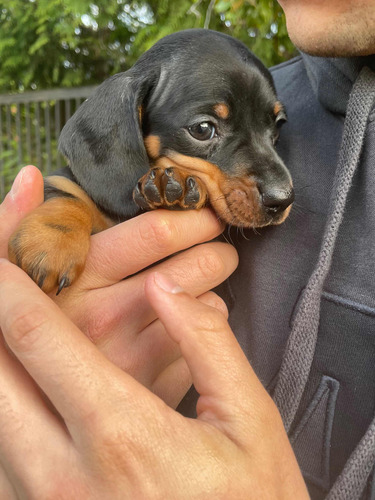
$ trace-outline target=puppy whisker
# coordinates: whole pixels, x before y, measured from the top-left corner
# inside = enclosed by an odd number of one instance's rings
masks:
[[[239,228],[239,231],[243,238],[247,241],[251,240],[246,236],[245,231],[245,229],[243,225],[242,224]]]
[[[315,215],[318,213],[315,211],[310,209],[303,205],[294,202],[291,214],[295,213],[297,215],[311,214]]]
[[[229,240],[229,241],[233,246],[234,244],[231,234],[232,224],[228,224],[227,228],[227,232]]]

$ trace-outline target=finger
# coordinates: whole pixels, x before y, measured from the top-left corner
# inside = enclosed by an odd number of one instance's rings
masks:
[[[181,357],[179,346],[166,333],[164,327],[160,321],[156,319],[139,331],[128,331],[127,325],[128,319],[126,315],[122,318],[116,317],[116,324],[109,324],[103,328],[105,332],[111,331],[109,335],[104,334],[101,339],[92,334],[91,339],[95,338],[96,345],[100,347],[101,352],[113,363],[126,372],[132,375],[135,379],[146,387],[151,388],[155,387],[156,381],[159,377],[158,390],[152,390],[158,395],[167,393],[170,387],[175,391],[172,397],[173,401],[179,401],[184,395],[191,384],[191,378],[189,374],[188,381],[179,372],[174,375],[172,368],[168,372],[173,380],[171,385],[166,374],[163,375],[163,382],[160,375]],[[226,306],[216,294],[209,292],[198,298],[227,314]],[[171,402],[165,400],[163,395],[162,399],[172,406]],[[163,383],[168,385],[164,390]],[[179,386],[174,383],[179,380]]]
[[[83,432],[83,428],[91,419],[100,421],[105,415],[106,404],[98,406],[97,402],[105,400],[109,408],[118,408],[118,401],[131,399],[137,401],[126,410],[135,413],[146,411],[146,407],[150,405],[151,394],[141,398],[137,407],[138,399],[132,395],[146,390],[133,379],[109,362],[100,352],[41,290],[21,270],[4,259],[0,259],[0,327],[10,348],[38,385],[49,398],[57,410],[61,414],[73,436],[79,439]],[[119,385],[119,380],[127,382]]]
[[[214,213],[208,209],[196,211],[176,212],[159,210],[143,214],[107,230],[92,237],[91,246],[81,283],[83,287],[90,288],[100,287],[112,284],[145,268],[172,254],[199,243],[211,240],[222,232],[223,228]]]
[[[216,294],[215,292],[210,291],[208,292],[203,294],[197,297],[198,300],[203,304],[215,309],[222,314],[225,318],[227,320],[229,315],[227,306],[223,299]]]
[[[109,360],[147,387],[151,387],[157,375],[180,356],[179,349],[156,320],[156,314],[144,296],[144,284],[146,277],[151,271],[149,270],[103,289],[80,292],[73,290],[66,295],[62,293],[58,298],[57,302],[75,324],[96,344]],[[197,296],[218,285],[233,272],[238,262],[238,257],[234,248],[227,244],[215,242],[194,247],[160,263],[154,267],[172,277],[176,277],[193,295]]]
[[[245,433],[249,425],[245,418],[248,414],[253,422],[258,422],[256,417],[264,413],[272,402],[250,366],[234,336],[223,314],[193,298],[168,278],[158,273],[153,273],[146,282],[146,294],[156,312],[172,339],[178,343],[191,372],[194,384],[200,396],[197,408],[198,416],[232,432],[235,422],[236,434],[240,426]]]
[[[159,370],[157,378],[152,382],[152,391],[158,396],[167,404],[173,408],[176,408],[188,391],[192,383],[192,377],[188,366],[185,360],[181,355],[179,348],[174,351],[176,351],[175,359],[167,364],[163,370]],[[213,292],[208,292],[197,298],[199,301],[218,310],[226,317],[228,316],[228,311],[224,301]],[[160,328],[163,328],[160,320],[156,320]],[[164,334],[167,338],[167,334],[164,331]]]
[[[45,475],[56,461],[57,450],[66,450],[69,441],[65,431],[58,420],[47,407],[40,393],[31,379],[17,360],[7,350],[2,340],[0,347],[0,426],[1,433],[0,444],[0,461],[3,465],[4,471],[12,480],[12,484],[22,485],[33,484],[36,488],[38,480],[42,480],[39,473],[42,462]],[[39,457],[39,460],[30,460],[25,468],[25,460],[26,456]],[[1,486],[4,478],[0,478],[0,490],[7,485]],[[0,495],[0,499],[9,497]],[[53,442],[53,446],[45,445]]]
[[[0,219],[2,222],[0,236],[0,257],[6,257],[8,253],[8,241],[10,236],[16,228],[23,217],[42,203],[44,198],[43,187],[43,178],[41,172],[35,167],[30,165],[21,169],[14,182],[11,190],[7,195],[0,207]]]
[[[6,500],[16,500],[19,498],[14,489],[10,481],[5,472],[4,468],[0,466],[0,498]]]
[[[77,325],[86,331],[92,340],[100,346],[111,344],[114,342],[121,341],[121,337],[113,337],[112,333],[115,324],[124,325],[123,330],[126,338],[138,336],[137,342],[142,343],[143,337],[138,334],[147,327],[156,317],[155,313],[148,301],[144,300],[144,288],[147,278],[155,269],[176,280],[194,296],[198,296],[217,286],[233,273],[238,263],[238,256],[235,249],[226,243],[213,242],[194,247],[170,258],[150,269],[108,288],[104,295],[101,290],[94,290],[85,298],[87,309],[91,310],[95,309],[95,318],[86,317],[72,318]],[[140,345],[141,350],[148,347]],[[109,324],[102,324],[108,319]],[[100,339],[95,333],[99,331]],[[99,326],[98,321],[103,322]]]
[[[153,392],[169,406],[175,409],[179,404],[188,391],[192,384],[192,377],[188,366],[184,358],[180,356],[180,357],[166,367],[158,376],[151,386]]]
[[[183,364],[179,345],[166,334],[163,324],[158,319],[142,332],[141,335],[145,339],[144,346],[145,350],[139,349],[141,358],[151,359],[149,374],[139,359],[138,363],[142,368],[144,379],[137,379],[146,385],[157,386],[158,390],[157,395],[170,393],[174,401],[179,402],[186,393],[192,382],[190,372]],[[208,292],[198,297],[199,301],[216,309],[227,317],[228,312],[224,301],[213,292]],[[156,354],[154,360],[152,360],[152,353]],[[157,373],[156,379],[151,375]],[[156,343],[154,340],[155,337],[159,337]],[[147,349],[151,349],[149,355]]]

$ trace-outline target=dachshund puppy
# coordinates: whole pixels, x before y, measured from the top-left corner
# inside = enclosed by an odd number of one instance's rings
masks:
[[[10,240],[9,257],[29,274],[45,292],[60,291],[71,284],[83,270],[91,235],[138,214],[140,210],[157,208],[184,209],[200,208],[209,203],[224,222],[241,227],[260,227],[283,222],[288,215],[294,196],[290,174],[274,149],[279,127],[286,119],[282,104],[277,99],[271,76],[259,60],[240,42],[226,35],[214,31],[194,29],[176,33],[163,38],[144,54],[132,68],[108,79],[85,101],[65,125],[60,136],[59,147],[70,165],[45,179],[45,202],[24,219]]]

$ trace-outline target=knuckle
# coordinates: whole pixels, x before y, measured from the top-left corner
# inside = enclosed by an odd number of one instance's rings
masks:
[[[139,452],[140,445],[138,436],[134,436],[130,428],[127,432],[118,425],[118,416],[114,423],[106,415],[105,422],[101,418],[101,422],[95,425],[90,421],[89,426],[92,436],[91,444],[95,456],[101,469],[106,470],[110,464],[111,469],[116,469],[120,471],[129,470],[136,461],[136,457]]]
[[[158,214],[152,213],[152,217],[148,217],[146,224],[140,227],[140,239],[143,245],[146,250],[150,248],[163,250],[169,249],[173,244],[175,233],[176,232],[173,224],[169,218],[166,215],[160,216],[160,211]]]
[[[114,308],[108,307],[107,301],[95,308],[90,309],[90,311],[79,326],[91,340],[95,344],[110,336],[119,319],[113,309]]]
[[[205,297],[204,298],[204,302],[218,311],[226,318],[228,317],[228,309],[226,304],[223,299],[213,292],[207,292]]]
[[[225,272],[226,267],[224,262],[222,258],[218,252],[214,249],[208,246],[203,246],[202,251],[198,258],[198,267],[200,271],[204,278],[210,281],[214,280],[216,282],[219,276],[222,276]]]
[[[5,327],[5,334],[8,342],[19,350],[27,350],[31,349],[40,336],[41,329],[48,321],[48,319],[41,309],[42,308],[34,307],[33,308],[24,310],[20,313],[9,319]]]
[[[227,322],[224,315],[218,310],[213,308],[209,308],[209,309],[202,312],[197,323],[199,325],[199,329],[207,333],[216,333],[226,327]]]
[[[131,441],[125,432],[118,428],[118,426],[106,425],[101,424],[98,429],[96,429],[95,435],[100,447],[102,456],[106,455],[107,457],[110,456],[120,461],[124,459],[124,458],[121,452],[119,454],[119,449],[127,448]]]

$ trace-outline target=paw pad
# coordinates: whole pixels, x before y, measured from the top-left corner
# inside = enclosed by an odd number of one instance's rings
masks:
[[[202,182],[198,177],[194,177],[185,173],[174,167],[169,167],[165,169],[157,167],[149,170],[147,174],[140,179],[133,193],[134,200],[140,208],[145,209],[165,208],[170,209],[195,209],[203,207],[206,203],[207,199],[207,192]]]

